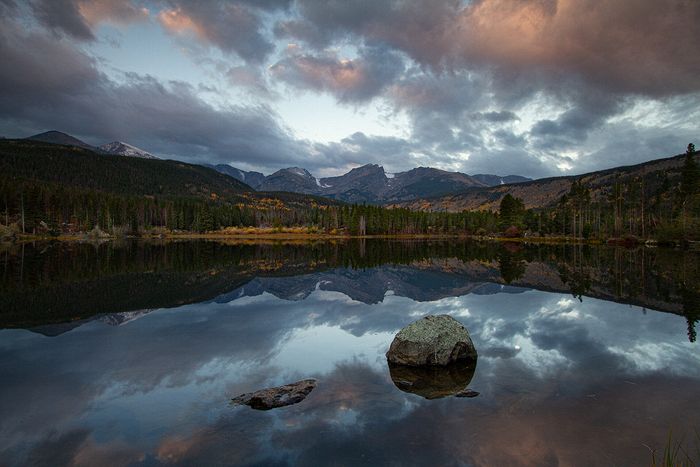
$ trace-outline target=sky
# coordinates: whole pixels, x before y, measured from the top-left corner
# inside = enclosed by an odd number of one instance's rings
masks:
[[[97,145],[120,139],[160,156],[195,163],[223,163],[268,174],[285,167],[302,166],[317,176],[333,176],[367,163],[382,164],[389,173],[424,166],[468,173],[516,174],[534,178],[581,173],[683,153],[689,141],[698,144],[700,119],[700,2],[694,0],[35,0],[0,0],[0,136],[15,138],[55,129]]]

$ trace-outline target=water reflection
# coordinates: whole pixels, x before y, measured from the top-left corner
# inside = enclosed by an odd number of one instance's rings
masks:
[[[436,399],[455,395],[465,390],[474,376],[476,368],[476,359],[471,362],[462,362],[449,365],[445,367],[420,367],[392,364],[388,364],[391,379],[397,388],[405,392],[416,394],[426,399]]]
[[[548,251],[515,250],[526,270],[507,287],[498,269],[503,252],[464,246],[388,247],[398,251],[396,260],[346,264],[346,258],[357,254],[327,245],[242,246],[166,244],[134,250],[146,264],[130,263],[124,250],[76,246],[72,253],[48,250],[52,261],[26,251],[22,281],[4,278],[3,295],[48,304],[48,298],[29,298],[29,290],[55,298],[54,310],[67,310],[71,302],[67,290],[96,291],[91,302],[75,300],[79,326],[46,335],[21,329],[0,330],[0,459],[10,465],[274,465],[381,464],[422,465],[647,465],[649,458],[645,445],[662,448],[670,430],[690,435],[700,419],[700,358],[696,345],[688,341],[684,306],[698,303],[671,279],[695,277],[691,259],[676,257],[672,264],[687,264],[687,269],[662,267],[669,263],[663,252],[646,252],[643,283],[658,282],[642,290],[626,277],[605,287],[604,278],[625,270],[642,263],[614,250],[577,255],[575,265]],[[463,385],[482,393],[475,399],[433,398],[397,389],[396,378],[383,357],[397,330],[427,314],[449,314],[467,327],[479,352],[478,367]],[[228,406],[229,397],[306,378],[316,378],[319,386],[300,404],[263,413]],[[118,316],[90,306],[110,281],[130,285],[154,282],[152,289],[133,289],[132,298],[114,294]],[[583,270],[591,284],[580,302],[567,286]],[[609,298],[617,288],[619,301],[658,303],[665,313],[592,297]],[[22,317],[19,307],[2,316],[18,316],[35,327],[44,315]],[[87,269],[52,263],[77,256]],[[365,254],[382,249],[367,242]],[[455,375],[455,387],[461,384],[466,373]],[[14,259],[6,263],[15,278]]]

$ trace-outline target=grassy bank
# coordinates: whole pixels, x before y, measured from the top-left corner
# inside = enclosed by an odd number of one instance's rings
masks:
[[[521,244],[569,244],[598,245],[607,244],[630,247],[642,245],[649,246],[676,246],[698,248],[697,242],[678,241],[661,243],[654,239],[627,238],[613,239],[588,238],[565,236],[532,236],[510,237],[495,235],[442,234],[393,234],[371,235],[354,235],[342,230],[323,231],[318,229],[303,227],[231,227],[219,230],[200,233],[188,231],[172,231],[164,229],[154,229],[135,235],[112,235],[97,229],[87,232],[54,235],[27,234],[17,233],[0,239],[0,241],[14,243],[51,240],[68,242],[77,241],[107,241],[128,238],[188,240],[200,239],[217,240],[238,240],[251,242],[264,240],[271,241],[314,241],[360,239],[386,239],[445,240],[452,239]]]

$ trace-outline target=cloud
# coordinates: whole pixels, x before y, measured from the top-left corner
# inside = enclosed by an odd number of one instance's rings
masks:
[[[127,73],[119,84],[98,71],[94,60],[65,41],[56,41],[42,33],[24,32],[8,24],[0,35],[0,60],[5,64],[0,71],[0,126],[6,135],[20,136],[54,128],[76,134],[95,144],[116,139],[124,139],[163,155],[171,155],[193,162],[249,162],[265,166],[279,165],[302,160],[306,150],[305,143],[294,140],[280,124],[274,112],[264,106],[225,106],[215,108],[198,97],[194,86],[179,82],[161,83],[153,77]]]
[[[58,34],[64,34],[74,39],[85,41],[91,41],[96,39],[93,29],[99,23],[105,21],[120,24],[124,24],[143,19],[148,16],[148,10],[144,8],[139,8],[130,0],[32,0],[30,3],[31,9],[37,21],[48,29]]]
[[[80,40],[94,40],[95,37],[89,25],[79,11],[77,3],[72,0],[35,0],[31,5],[35,18],[47,28],[57,33],[63,33]]]
[[[385,164],[391,171],[408,169],[410,164],[433,166],[449,170],[503,172],[503,161],[520,164],[508,170],[535,177],[571,173],[671,154],[692,138],[700,116],[691,106],[700,97],[700,57],[695,51],[700,29],[700,4],[692,0],[664,0],[656,2],[572,0],[473,0],[362,0],[355,2],[308,0],[141,0],[32,0],[20,9],[16,0],[1,0],[3,55],[9,59],[0,76],[10,87],[0,90],[2,132],[16,135],[56,127],[102,143],[105,139],[127,139],[154,152],[193,161],[228,162],[268,172],[293,164],[335,175],[340,169],[371,162]],[[105,62],[76,47],[90,50],[102,23],[127,24],[149,17],[175,37],[178,45],[197,51],[194,71],[205,82],[173,83],[136,73],[105,76]],[[363,134],[364,140],[350,127],[344,140],[324,145],[295,139],[274,112],[282,87],[332,95],[341,105],[371,106],[399,127],[391,137]],[[630,110],[646,106],[657,110],[633,119]],[[161,122],[156,112],[169,113]]]
[[[142,21],[148,18],[150,13],[148,9],[144,7],[139,7],[130,0],[96,0],[82,1],[78,0],[78,11],[88,24],[93,26],[103,22],[108,22],[116,24],[127,24],[138,21]]]
[[[167,0],[165,8],[159,12],[158,18],[162,26],[169,32],[177,35],[190,34],[202,42],[214,46],[227,53],[235,53],[247,62],[260,63],[264,61],[275,47],[265,35],[262,12],[288,8],[290,2],[271,0],[259,2],[249,1],[227,1],[205,0],[195,1]]]
[[[445,34],[445,25],[449,24],[457,13],[460,2],[455,0],[410,0],[406,1],[390,0],[362,0],[358,2],[350,2],[311,0],[300,0],[296,2],[300,17],[280,21],[275,30],[278,36],[290,36],[304,41],[317,48],[322,49],[335,42],[341,42],[347,39],[358,38],[370,45],[378,45],[405,51],[416,60],[422,63],[437,65],[441,58],[434,51],[446,49],[449,39]]]
[[[332,93],[340,102],[360,102],[369,100],[380,94],[403,70],[403,62],[400,56],[386,49],[373,47],[360,49],[357,59],[343,59],[333,52],[329,52],[319,55],[302,54],[296,46],[288,46],[287,56],[269,68],[272,76],[297,88]]]
[[[698,91],[700,84],[696,78],[700,68],[700,58],[694,53],[700,28],[700,4],[692,0],[670,0],[654,2],[631,2],[580,0],[528,0],[517,2],[506,0],[476,0],[465,5],[457,1],[388,0],[367,2],[361,5],[311,0],[299,0],[299,18],[279,22],[276,32],[280,35],[288,35],[320,48],[353,37],[371,43],[381,43],[405,52],[417,62],[435,69],[468,69],[494,72],[507,82],[525,76],[531,78],[530,70],[536,69],[542,78],[549,80],[568,75],[581,77],[586,83],[617,93],[633,93],[657,96]]]

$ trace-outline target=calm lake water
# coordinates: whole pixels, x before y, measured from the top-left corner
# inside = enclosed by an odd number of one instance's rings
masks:
[[[137,242],[94,244],[38,244],[0,248],[0,465],[448,465],[649,465],[651,449],[663,450],[670,435],[697,459],[700,425],[700,348],[694,340],[700,309],[700,254],[662,249],[478,244],[471,242],[370,241],[246,244],[208,242]],[[478,397],[428,399],[399,389],[392,380],[384,354],[397,331],[414,320],[430,314],[449,314],[468,328],[479,355],[475,370],[464,378]],[[229,405],[229,399],[242,393],[304,379],[316,377],[319,386],[300,404],[267,411]]]

